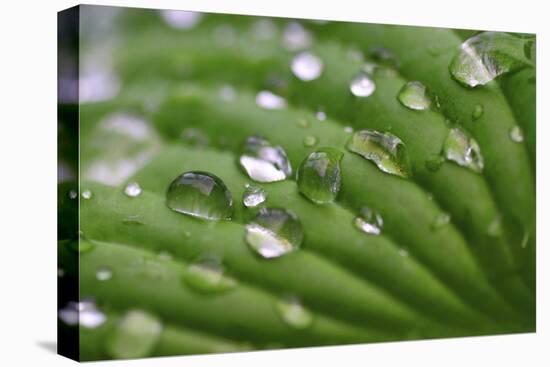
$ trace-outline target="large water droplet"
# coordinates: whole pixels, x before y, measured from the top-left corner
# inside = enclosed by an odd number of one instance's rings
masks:
[[[267,193],[264,189],[260,187],[247,184],[244,191],[243,196],[243,203],[246,207],[250,208],[251,207],[255,207],[265,202],[267,198]]]
[[[524,56],[524,44],[529,41],[511,35],[506,33],[494,32],[483,32],[472,37],[465,41],[461,46],[457,54],[453,59],[450,65],[450,71],[453,77],[460,83],[469,87],[474,87],[480,85],[484,85],[491,81],[499,75],[515,70],[525,65],[530,65],[531,61]]]
[[[350,84],[350,90],[353,95],[357,97],[367,97],[371,95],[375,91],[376,87],[374,80],[366,73],[361,72],[355,76],[352,80]]]
[[[384,172],[404,177],[409,176],[409,162],[405,146],[399,138],[389,133],[383,133],[372,130],[361,130],[353,134],[347,144],[347,149],[354,153],[358,154],[376,164],[378,168]]]
[[[303,238],[303,232],[301,224],[296,215],[288,210],[275,208],[263,208],[250,223],[246,225],[246,240],[250,248],[264,258],[275,258],[286,254],[298,249],[302,242]]]
[[[381,234],[383,225],[383,219],[381,215],[377,212],[367,207],[362,207],[358,215],[355,217],[354,222],[355,227],[365,233],[372,235],[377,235]]]
[[[159,340],[162,330],[162,325],[159,319],[153,315],[141,310],[130,310],[120,319],[117,326],[108,337],[107,349],[111,357],[119,359],[142,358],[150,355]]]
[[[513,142],[520,143],[524,141],[524,137],[522,129],[517,125],[515,125],[515,126],[511,128],[509,134],[510,138]]]
[[[241,166],[252,180],[259,182],[273,182],[283,180],[289,177],[293,171],[285,151],[279,146],[273,146],[269,141],[257,136],[248,137],[242,147],[241,154],[239,160]]]
[[[301,193],[313,202],[320,204],[333,202],[336,198],[340,189],[341,182],[340,167],[340,163],[343,153],[333,148],[322,148],[317,151],[312,153],[303,161],[298,170],[297,175],[298,188]]]
[[[401,89],[398,94],[398,101],[406,107],[410,109],[417,110],[425,110],[429,108],[431,104],[431,101],[428,97],[426,93],[426,88],[421,82],[417,81],[412,81],[406,83]]]
[[[190,29],[196,26],[200,21],[202,17],[202,14],[197,12],[176,10],[160,10],[160,13],[165,22],[170,26],[174,28],[183,30]]]
[[[260,107],[267,109],[279,109],[286,108],[287,104],[286,100],[282,97],[275,94],[269,91],[264,90],[259,92],[256,96],[256,104]]]
[[[437,215],[432,222],[431,227],[435,230],[440,228],[450,223],[451,218],[450,214],[444,212]]]
[[[96,272],[96,279],[100,281],[106,281],[111,279],[113,275],[112,271],[110,268],[104,267],[100,267]]]
[[[140,185],[136,182],[132,182],[127,184],[124,190],[125,195],[132,198],[136,197],[140,195],[142,191]]]
[[[292,59],[291,65],[291,69],[294,75],[298,78],[304,81],[311,81],[317,79],[321,74],[323,70],[323,63],[321,59],[317,56],[309,52],[301,52]]]
[[[232,278],[225,276],[223,267],[220,260],[216,258],[207,258],[196,263],[189,265],[186,270],[183,279],[188,286],[200,292],[209,293],[214,293],[226,291],[236,286],[236,281]]]
[[[231,193],[221,179],[211,173],[198,171],[193,171],[180,174],[170,185],[167,191],[166,198],[167,206],[173,210],[188,215],[204,219],[211,220],[230,219],[233,208],[233,203]]]
[[[470,135],[460,128],[451,128],[443,146],[443,153],[447,159],[478,173],[482,173],[484,166],[484,161],[478,143]]]
[[[313,319],[313,315],[302,305],[298,299],[292,297],[292,298],[280,300],[277,302],[276,307],[277,311],[284,322],[291,327],[297,329],[302,330],[307,328],[312,325]]]

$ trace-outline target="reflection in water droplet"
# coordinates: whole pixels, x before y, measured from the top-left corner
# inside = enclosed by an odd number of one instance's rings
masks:
[[[446,213],[442,213],[438,214],[434,219],[431,225],[432,229],[438,229],[450,223],[451,218],[450,214]]]
[[[188,286],[197,291],[207,293],[214,293],[226,291],[236,286],[236,281],[232,278],[225,276],[223,267],[220,260],[216,258],[208,258],[188,266],[183,277],[184,281]]]
[[[472,114],[472,118],[474,121],[480,119],[484,112],[484,109],[482,105],[481,104],[477,104],[476,106],[475,104]]]
[[[382,231],[383,223],[383,219],[381,215],[377,212],[367,207],[362,207],[359,214],[355,217],[354,222],[355,227],[365,233],[372,235],[380,235]]]
[[[357,97],[367,97],[371,95],[375,91],[376,87],[375,83],[368,74],[361,72],[355,76],[352,80],[350,84],[350,90],[353,95]]]
[[[264,258],[276,258],[296,250],[301,245],[303,238],[303,232],[301,224],[299,220],[295,214],[285,209],[269,208],[263,208],[250,223],[246,225],[246,240],[250,248]]]
[[[410,109],[417,110],[425,110],[429,108],[431,104],[431,100],[427,96],[426,92],[426,88],[421,82],[417,81],[412,81],[406,83],[401,89],[398,94],[398,101],[406,107]]]
[[[112,270],[106,267],[100,267],[96,272],[96,279],[100,281],[104,281],[108,280],[112,278]]]
[[[202,14],[197,12],[177,10],[160,10],[160,14],[166,23],[173,28],[185,30],[190,29],[194,27],[199,23],[202,18]]]
[[[87,200],[91,199],[93,195],[91,190],[87,189],[83,191],[82,192],[82,198]]]
[[[231,194],[222,180],[211,173],[198,171],[190,171],[182,174],[172,181],[167,191],[166,198],[167,206],[174,211],[195,217],[210,220],[230,219],[233,209],[233,203]]]
[[[294,57],[291,63],[291,69],[294,75],[298,78],[304,81],[311,81],[317,79],[321,74],[323,70],[323,63],[321,59],[317,56],[309,52],[301,52]]]
[[[478,173],[482,173],[484,166],[484,161],[478,143],[462,129],[458,128],[451,128],[443,146],[443,153],[447,159]]]
[[[155,316],[147,312],[139,310],[130,310],[122,317],[107,339],[107,351],[112,358],[122,359],[139,358],[150,356],[162,333],[162,325],[159,319]]]
[[[257,136],[248,137],[242,147],[239,162],[241,166],[252,180],[259,182],[273,182],[283,180],[289,177],[293,171],[285,151],[279,146],[273,146],[269,141]]]
[[[310,45],[311,41],[311,37],[310,33],[306,30],[304,28],[300,23],[296,22],[291,22],[286,25],[284,30],[283,39],[283,43],[286,49],[292,51],[300,50],[306,48]]]
[[[244,191],[243,196],[243,203],[246,207],[250,208],[251,207],[255,207],[265,202],[267,198],[267,192],[260,187],[247,184]]]
[[[297,175],[297,180],[299,191],[307,198],[316,203],[320,204],[333,202],[336,198],[340,189],[341,182],[340,169],[340,163],[343,153],[333,148],[324,148],[312,153],[303,161],[298,170]]]
[[[259,92],[256,96],[256,104],[260,107],[267,109],[282,109],[286,107],[287,103],[285,99],[269,91],[264,90]]]
[[[142,191],[140,185],[136,182],[132,182],[127,184],[124,190],[125,195],[132,198],[136,197],[140,195]]]
[[[300,302],[297,298],[292,297],[288,299],[279,300],[276,304],[276,309],[282,320],[288,325],[293,328],[301,330],[305,329],[311,326],[313,321],[313,316]]]
[[[513,142],[520,143],[524,141],[524,137],[522,129],[517,125],[515,125],[515,126],[511,128],[509,134],[510,138]]]
[[[353,134],[347,144],[347,149],[375,163],[379,169],[385,172],[403,177],[407,177],[410,171],[408,158],[405,146],[399,138],[389,133],[383,133],[373,130],[361,130]]]
[[[316,137],[311,135],[308,135],[304,137],[303,141],[303,145],[306,147],[312,147],[316,145],[317,143],[317,139]]]

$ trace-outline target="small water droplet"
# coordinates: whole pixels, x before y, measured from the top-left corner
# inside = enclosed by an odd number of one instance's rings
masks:
[[[96,328],[102,325],[107,319],[104,313],[99,310],[93,300],[87,299],[78,302],[70,302],[63,308],[58,311],[58,317],[66,324],[71,326],[80,325],[85,328],[92,329]]]
[[[370,50],[370,56],[380,64],[390,68],[399,68],[399,62],[397,58],[393,52],[385,48],[381,47],[376,47]]]
[[[345,126],[344,128],[344,132],[349,133],[353,133],[354,131],[352,127],[350,126]]]
[[[294,297],[289,297],[291,298],[279,300],[276,304],[276,309],[278,313],[284,322],[291,327],[296,329],[301,330],[305,329],[311,326],[313,321],[313,316],[310,311],[305,308],[298,299]]]
[[[89,252],[96,247],[95,246],[92,242],[91,242],[79,239],[80,240],[76,240],[69,243],[69,246],[72,250],[82,254],[85,253]],[[82,233],[81,236],[82,238]]]
[[[140,310],[130,310],[122,317],[107,339],[107,350],[110,356],[114,358],[121,359],[142,358],[150,355],[157,343],[162,333],[162,325],[160,320],[155,316],[147,312]]]
[[[236,286],[236,282],[234,279],[224,275],[224,268],[218,258],[211,257],[199,261],[199,262],[189,265],[186,270],[183,278],[185,283],[194,290],[205,293],[214,293],[226,291]]]
[[[383,223],[383,219],[381,215],[377,212],[367,207],[362,207],[358,215],[355,217],[354,222],[355,227],[365,233],[372,235],[380,235],[382,231]]]
[[[139,215],[129,215],[122,220],[122,223],[126,225],[143,225],[144,223]]]
[[[273,182],[283,180],[289,177],[292,173],[292,169],[286,153],[282,147],[278,146],[273,146],[269,141],[257,136],[248,137],[242,147],[239,162],[241,166],[252,180],[259,182]]]
[[[316,113],[316,118],[320,121],[325,121],[327,116],[326,117],[326,113],[322,110],[318,110]]]
[[[100,267],[96,272],[96,279],[100,281],[106,281],[111,279],[113,274],[111,269],[106,267]]]
[[[182,174],[172,181],[167,191],[166,198],[167,206],[174,211],[195,217],[210,220],[230,219],[233,209],[233,203],[231,193],[221,179],[211,173],[199,171],[190,171]]]
[[[250,223],[246,225],[246,233],[245,238],[250,248],[264,258],[276,258],[294,251],[300,247],[303,239],[303,232],[301,223],[295,214],[288,210],[275,208],[263,208]]]
[[[267,109],[281,109],[286,108],[287,104],[286,100],[282,97],[275,94],[269,91],[264,90],[259,92],[256,96],[256,104],[260,107]]]
[[[376,164],[378,168],[384,172],[404,177],[408,176],[410,171],[408,158],[405,146],[401,140],[393,134],[387,133],[383,133],[373,130],[361,130],[353,134],[347,144],[347,149],[371,161]]]
[[[132,182],[127,184],[124,190],[125,195],[126,195],[133,198],[138,196],[140,195],[142,191],[140,185],[136,182]]]
[[[434,218],[434,219],[431,225],[432,229],[436,230],[450,223],[451,218],[450,214],[444,212],[439,214]]]
[[[73,200],[77,198],[78,196],[78,192],[75,190],[73,189],[69,191],[68,194],[69,199]]]
[[[194,127],[187,127],[182,130],[181,135],[182,140],[185,144],[195,148],[202,149],[208,146],[210,140],[208,135],[199,129]]]
[[[321,204],[333,202],[336,198],[340,189],[341,182],[340,169],[340,163],[343,153],[334,148],[324,148],[312,153],[303,161],[298,170],[297,175],[297,180],[299,191],[310,200],[316,203]]]
[[[492,237],[498,237],[502,235],[503,234],[502,221],[502,217],[498,214],[491,222],[488,227],[487,232],[488,235]]]
[[[516,125],[510,129],[509,136],[512,141],[518,143],[520,143],[524,141],[524,137],[522,129],[517,125]]]
[[[304,81],[311,81],[317,79],[321,74],[323,70],[323,63],[321,59],[317,56],[309,52],[301,52],[294,57],[291,63],[291,69],[294,75],[298,78]]]
[[[64,269],[60,268],[58,268],[58,273],[57,271],[58,277],[62,278],[60,277],[64,277],[65,273]]]
[[[170,26],[174,28],[184,30],[191,29],[199,23],[202,18],[202,14],[197,12],[176,10],[160,10],[160,13],[165,22]]]
[[[302,128],[306,128],[310,126],[310,123],[308,119],[304,117],[301,117],[297,120],[296,125]]]
[[[311,135],[308,135],[304,137],[303,142],[304,147],[312,147],[316,145],[318,140],[317,139],[316,137]]]
[[[304,49],[308,47],[311,43],[311,35],[300,23],[296,22],[291,22],[286,25],[284,30],[283,37],[283,44],[287,50],[294,51]]]
[[[229,24],[222,24],[215,27],[212,32],[214,40],[221,45],[227,47],[234,45],[237,39],[237,35],[235,30],[233,26]]]
[[[247,184],[244,191],[243,196],[243,203],[247,208],[256,207],[263,203],[267,200],[267,193],[264,189],[260,187]]]
[[[404,257],[408,257],[409,256],[409,252],[406,249],[402,248],[398,250],[398,252],[400,256]]]
[[[355,76],[352,80],[350,84],[350,90],[353,95],[357,97],[367,97],[374,93],[376,87],[375,83],[371,77],[367,73],[361,72]]]
[[[235,100],[236,96],[236,92],[233,86],[226,84],[221,86],[218,92],[220,97],[223,101],[230,102]]]
[[[421,82],[417,81],[412,81],[406,83],[401,89],[398,94],[398,99],[401,104],[410,109],[417,110],[425,110],[429,108],[431,104],[431,101],[428,97],[426,93],[426,87]]]
[[[484,110],[483,105],[479,104],[477,104],[476,106],[475,104],[472,114],[472,120],[476,121],[477,120],[483,116]]]
[[[81,195],[83,199],[88,200],[92,198],[93,194],[91,190],[87,189],[83,191]]]
[[[443,147],[443,152],[446,158],[447,159],[478,173],[482,173],[484,166],[484,161],[478,144],[470,135],[460,128],[456,127],[449,130],[448,136],[445,140]]]
[[[425,165],[428,170],[432,172],[435,172],[439,170],[439,169],[445,161],[445,158],[439,155],[436,155],[432,156],[426,160]]]

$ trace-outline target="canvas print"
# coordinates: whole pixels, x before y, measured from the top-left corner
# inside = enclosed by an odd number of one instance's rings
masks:
[[[535,291],[536,35],[483,30],[467,30],[206,13],[178,10],[80,6],[59,12],[58,127],[58,353],[80,361],[138,358],[535,332]]]

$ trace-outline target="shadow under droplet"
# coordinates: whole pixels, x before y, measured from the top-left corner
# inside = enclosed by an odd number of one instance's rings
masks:
[[[36,344],[46,350],[52,353],[57,354],[57,342],[55,341],[38,341]]]

